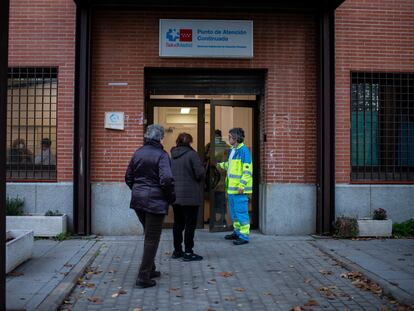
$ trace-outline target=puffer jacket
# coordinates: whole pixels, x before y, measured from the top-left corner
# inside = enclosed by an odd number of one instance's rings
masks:
[[[171,170],[170,158],[167,153],[163,150],[163,146],[158,141],[150,140],[145,142],[144,146],[136,150],[130,162],[126,172],[125,179],[126,183],[132,191],[130,206],[132,208],[156,214],[167,214],[169,205],[175,201],[174,182]]]
[[[186,206],[200,206],[202,202],[202,195],[203,183],[205,176],[205,171],[199,156],[196,151],[189,146],[182,145],[172,148],[171,153],[172,161],[171,159],[172,171],[175,182],[176,199],[175,204]]]

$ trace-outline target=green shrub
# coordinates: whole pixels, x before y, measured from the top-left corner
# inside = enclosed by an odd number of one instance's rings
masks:
[[[335,237],[342,238],[352,238],[357,237],[357,236],[359,232],[357,220],[356,218],[342,216],[337,218],[334,224],[334,233]]]
[[[393,235],[396,236],[414,236],[414,219],[410,219],[406,221],[401,223],[394,223],[393,226]]]
[[[63,241],[69,239],[70,239],[72,234],[69,232],[65,232],[67,233],[61,233],[57,235],[54,237],[53,238],[54,240],[59,241]]]
[[[53,210],[48,210],[45,214],[45,216],[61,216],[64,215],[57,210],[53,211],[51,211]]]
[[[373,219],[376,220],[385,220],[387,219],[387,215],[386,210],[382,209],[383,208],[379,208],[374,210]]]
[[[6,215],[13,216],[20,216],[24,214],[23,205],[24,207],[24,200],[20,198],[18,196],[15,198],[11,198],[7,197],[6,200]]]

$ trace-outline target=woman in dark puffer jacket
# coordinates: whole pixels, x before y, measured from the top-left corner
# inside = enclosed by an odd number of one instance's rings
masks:
[[[186,133],[181,133],[176,140],[176,147],[172,148],[171,152],[172,162],[172,170],[175,182],[176,201],[173,205],[174,215],[174,224],[173,228],[174,242],[174,250],[172,258],[179,258],[183,257],[184,261],[202,260],[204,258],[198,255],[193,252],[194,242],[194,233],[196,228],[198,211],[203,199],[202,195],[203,187],[203,181],[205,177],[205,171],[201,161],[196,151],[191,146],[193,139],[191,135]],[[183,231],[185,230],[184,238],[185,252],[182,251]]]
[[[130,207],[134,209],[144,229],[145,240],[141,265],[136,283],[137,287],[145,288],[155,286],[156,282],[152,278],[161,276],[160,272],[155,270],[155,266],[154,261],[158,247],[164,218],[168,211],[169,204],[173,203],[175,199],[174,186],[174,181],[171,170],[169,155],[164,151],[160,141],[164,136],[164,130],[162,126],[154,124],[148,127],[144,136],[144,146],[136,150],[129,164],[125,177],[126,183],[132,191]]]

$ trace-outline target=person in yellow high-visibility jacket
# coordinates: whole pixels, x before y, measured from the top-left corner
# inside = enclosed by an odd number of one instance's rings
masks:
[[[233,233],[225,236],[225,239],[230,240],[234,240],[232,244],[239,245],[245,244],[249,242],[250,224],[248,209],[248,194],[251,194],[253,189],[253,171],[251,155],[249,149],[243,144],[245,135],[243,128],[233,128],[229,130],[229,142],[232,146],[227,162],[217,163],[218,167],[227,171],[226,178],[226,191],[228,195],[229,209],[233,224]]]

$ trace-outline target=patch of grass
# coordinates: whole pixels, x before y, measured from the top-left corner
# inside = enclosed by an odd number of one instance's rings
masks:
[[[61,233],[55,236],[53,239],[57,241],[63,241],[71,238],[72,235],[71,232],[67,232],[65,233]]]
[[[399,237],[403,237],[414,236],[414,219],[410,219],[406,221],[401,223],[394,223],[392,232],[394,236]]]
[[[22,199],[17,196],[16,198],[11,198],[7,197],[6,200],[6,215],[11,216],[20,216],[24,214],[23,205],[24,207],[24,199]]]

